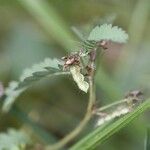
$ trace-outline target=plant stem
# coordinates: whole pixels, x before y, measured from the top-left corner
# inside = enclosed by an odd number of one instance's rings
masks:
[[[114,106],[127,102],[128,99],[122,99],[124,100],[117,101],[113,103],[107,105],[103,107],[101,107],[97,109],[96,108],[96,113],[98,110],[98,112],[106,110]]]
[[[91,118],[93,114],[93,107],[95,103],[96,96],[95,95],[94,77],[94,73],[95,71],[93,65],[94,67],[94,63],[95,59],[93,61],[92,59],[90,66],[91,64],[91,69],[90,74],[88,80],[89,78],[89,99],[86,113],[83,119],[76,128],[67,135],[61,140],[55,144],[54,145],[50,145],[46,147],[46,150],[57,150],[61,148],[67,144],[69,142],[75,138],[84,128],[87,124]]]
[[[90,119],[92,115],[92,112],[93,106],[95,102],[95,93],[94,89],[93,80],[89,79],[89,87],[90,85],[89,94],[89,102],[87,107],[87,111],[83,119],[75,129],[67,135],[61,140],[57,143],[53,145],[47,146],[46,150],[55,150],[59,149],[65,145],[77,136],[83,129],[86,125]]]

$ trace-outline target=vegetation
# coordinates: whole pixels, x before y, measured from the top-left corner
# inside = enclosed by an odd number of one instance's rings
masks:
[[[105,1],[79,1],[77,6],[74,1],[65,2],[32,0],[17,0],[12,2],[8,1],[0,2],[1,6],[0,11],[9,12],[0,15],[5,18],[4,23],[8,21],[10,25],[0,24],[1,29],[6,29],[6,31],[0,30],[2,47],[0,64],[1,68],[0,74],[1,78],[0,88],[1,106],[1,119],[0,150],[9,149],[7,150],[40,149],[52,150],[65,149],[76,150],[107,149],[112,150],[117,149],[121,146],[123,150],[126,149],[142,149],[149,150],[149,118],[143,115],[139,118],[144,112],[150,108],[149,89],[150,89],[149,78],[149,70],[150,56],[148,38],[149,40],[148,27],[149,9],[148,0],[129,2],[128,12],[124,7],[125,3],[121,1],[103,2]],[[81,14],[87,9],[87,14]],[[106,16],[108,9],[111,13]],[[83,6],[83,10],[78,9]],[[123,93],[128,93],[125,97]],[[128,32],[122,29],[126,28]],[[113,11],[117,12],[114,15]],[[137,24],[137,19],[140,20]],[[21,73],[20,77],[17,76]]]

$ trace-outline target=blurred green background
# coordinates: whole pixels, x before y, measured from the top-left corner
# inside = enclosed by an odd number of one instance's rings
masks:
[[[10,80],[17,80],[23,69],[41,61],[46,57],[59,58],[71,51],[76,51],[75,45],[80,41],[72,29],[77,28],[86,37],[92,28],[97,24],[110,23],[121,27],[129,33],[129,41],[127,45],[112,44],[106,52],[100,62],[96,76],[97,98],[97,105],[101,106],[123,98],[128,91],[137,89],[144,91],[145,98],[149,96],[150,84],[150,0],[128,0],[124,1],[120,0],[43,0],[0,0],[0,79],[6,87]],[[55,78],[45,79],[35,84],[19,97],[9,114],[0,114],[0,131],[3,131],[10,127],[19,128],[23,128],[32,138],[34,142],[43,144],[55,142],[63,137],[76,126],[83,117],[86,109],[87,101],[88,96],[78,89],[71,77],[57,77]],[[106,150],[134,150],[143,150],[146,128],[149,124],[149,114],[141,117],[112,137],[97,149]],[[68,145],[69,146],[73,144],[82,137],[93,130],[96,119],[93,119],[81,135]]]

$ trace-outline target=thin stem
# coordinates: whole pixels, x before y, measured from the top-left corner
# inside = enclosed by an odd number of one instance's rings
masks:
[[[76,128],[63,138],[63,139],[56,143],[57,144],[47,146],[46,150],[57,150],[61,148],[67,144],[69,142],[75,138],[84,128],[87,124],[91,118],[93,114],[93,107],[95,103],[96,98],[95,94],[94,79],[94,72],[95,74],[94,66],[95,58],[92,60],[91,58],[91,65],[90,63],[91,69],[90,74],[88,80],[89,78],[89,99],[86,113],[83,119]]]
[[[98,112],[106,110],[114,106],[127,102],[128,99],[122,99],[124,100],[117,101],[113,103],[107,105],[99,108],[95,110],[97,111],[95,112],[99,111]]]
[[[47,150],[55,150],[59,149],[65,145],[73,139],[81,132],[88,122],[92,116],[92,113],[93,105],[95,102],[95,93],[94,89],[93,80],[92,81],[90,77],[89,82],[89,87],[90,85],[89,94],[89,102],[87,107],[87,111],[83,119],[75,129],[67,135],[61,140],[57,143],[53,145],[48,146],[46,149]]]

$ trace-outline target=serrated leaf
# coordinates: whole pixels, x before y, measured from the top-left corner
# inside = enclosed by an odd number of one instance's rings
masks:
[[[56,59],[54,59],[46,58],[44,61],[38,64],[33,65],[31,68],[28,68],[24,70],[22,75],[21,76],[19,81],[18,82],[16,81],[10,82],[8,87],[5,89],[4,94],[4,101],[2,109],[4,112],[8,112],[12,105],[20,94],[26,90],[33,82],[38,81],[47,76],[51,75],[64,75],[65,73],[60,69],[59,65],[60,65],[64,64],[60,61]]]
[[[29,83],[35,81],[39,79],[39,77],[33,75],[33,76],[28,77],[24,79],[24,81]]]
[[[81,90],[87,93],[87,92],[89,88],[89,84],[84,80],[84,76],[80,73],[80,67],[78,66],[72,66],[71,68],[70,66],[70,71],[72,75],[74,80],[77,84],[80,90]]]
[[[20,78],[20,81],[22,81],[26,78],[32,76],[33,76],[34,73],[39,72],[43,72],[47,71],[47,68],[52,68],[56,70],[59,70],[59,65],[63,63],[62,62],[56,59],[54,59],[46,58],[44,61],[37,64],[35,64],[30,68],[25,69],[22,74]]]
[[[0,133],[0,150],[20,150],[20,149],[24,150],[26,145],[29,144],[30,144],[30,140],[28,136],[23,132],[12,129],[10,129],[6,132],[8,133]]]
[[[41,71],[33,73],[33,76],[38,77],[43,77],[48,75],[50,73],[47,71]]]
[[[19,83],[16,81],[11,81],[6,89],[5,88],[4,95],[4,102],[2,108],[3,111],[6,112],[9,110],[16,99],[25,89],[26,88],[22,88],[18,90],[15,89],[18,87]]]
[[[58,72],[60,70],[55,68],[49,67],[45,67],[45,69],[51,72]]]
[[[97,26],[91,31],[89,35],[88,40],[95,41],[99,42],[97,41],[107,40],[114,41],[112,42],[124,43],[126,42],[128,38],[128,34],[123,30],[120,28],[116,26],[112,26],[112,24],[104,24],[100,26]]]
[[[45,70],[41,71],[33,72],[30,76],[26,77],[23,81],[20,81],[18,86],[17,89],[23,88],[30,85],[31,83],[42,79],[43,78],[47,76],[55,73],[61,72],[63,71],[53,68],[50,69],[50,67],[45,67]]]
[[[84,138],[82,139],[76,144],[72,147],[71,146],[70,150],[90,150],[97,149],[95,148],[111,136],[127,125],[132,121],[135,119],[145,111],[150,108],[150,99],[148,99],[139,106],[132,112],[112,123],[106,127],[104,128],[99,127],[97,128]]]
[[[29,82],[23,81],[19,83],[15,90],[17,90],[21,89],[25,87],[28,87],[29,86]],[[30,84],[32,83],[31,81]]]
[[[86,52],[91,51],[94,47],[95,49],[96,43],[96,41],[93,41],[85,40],[82,44],[83,47]]]

